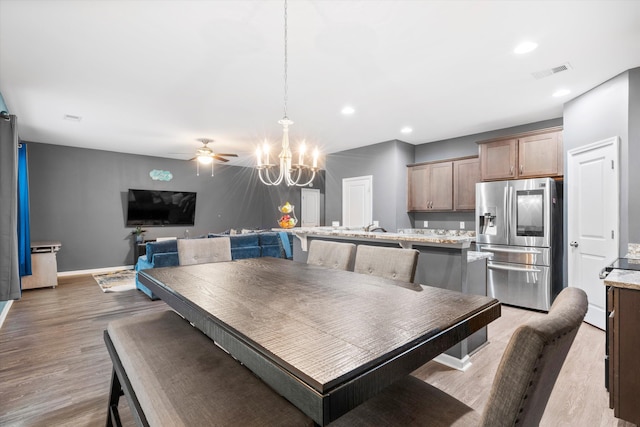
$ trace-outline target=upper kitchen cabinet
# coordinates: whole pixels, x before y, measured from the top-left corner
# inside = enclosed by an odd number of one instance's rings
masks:
[[[449,210],[453,210],[453,161],[422,164],[408,167],[408,211],[426,211]]]
[[[481,176],[480,161],[478,157],[453,161],[453,167],[454,181],[453,185],[454,189],[454,210],[475,210],[475,184],[481,180]]]
[[[485,181],[540,177],[557,177],[563,175],[563,157],[562,128],[557,127],[485,141],[478,142],[480,149],[481,179]]]
[[[475,210],[475,184],[480,181],[480,163],[478,157],[472,157],[412,165],[408,166],[408,211],[438,211]]]

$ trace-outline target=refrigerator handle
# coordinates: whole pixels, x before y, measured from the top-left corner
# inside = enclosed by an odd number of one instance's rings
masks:
[[[510,198],[511,188],[508,182],[504,189],[504,193],[503,202],[504,203],[503,210],[505,218],[503,220],[505,227],[504,226],[505,234],[505,241],[508,242],[510,241],[510,228],[512,219],[511,218],[511,211],[509,208],[511,205],[511,196]]]
[[[526,273],[532,272],[534,273],[541,272],[541,270],[536,268],[518,267],[514,266],[500,265],[493,264],[491,265],[487,265],[487,268],[493,270],[502,270],[506,271],[523,272],[528,272]]]

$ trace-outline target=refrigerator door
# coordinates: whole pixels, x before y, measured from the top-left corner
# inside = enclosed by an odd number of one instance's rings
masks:
[[[550,247],[552,232],[552,211],[556,208],[557,200],[554,181],[549,178],[541,178],[537,179],[517,180],[509,182],[508,196],[510,200],[510,210],[509,245],[536,247]]]
[[[484,182],[476,184],[476,243],[508,244],[509,233],[508,232],[509,210],[507,206],[508,181],[498,181],[494,182]]]
[[[491,261],[487,265],[487,284],[488,296],[499,299],[501,303],[538,310],[549,311],[551,296],[551,274],[550,267],[534,265],[502,263]]]

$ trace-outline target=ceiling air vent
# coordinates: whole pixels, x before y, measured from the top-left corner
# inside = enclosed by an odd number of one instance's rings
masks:
[[[533,77],[537,79],[545,78],[546,77],[565,71],[572,69],[572,66],[568,62],[558,66],[548,69],[547,69],[532,73]]]

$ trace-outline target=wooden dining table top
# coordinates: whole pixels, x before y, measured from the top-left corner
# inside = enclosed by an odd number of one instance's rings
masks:
[[[444,289],[394,281],[369,275],[331,269],[280,259],[264,257],[227,262],[150,269],[140,272],[139,278],[142,283],[321,425],[326,424],[487,324],[500,316],[500,303],[494,298],[464,294]]]

